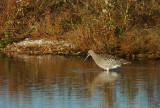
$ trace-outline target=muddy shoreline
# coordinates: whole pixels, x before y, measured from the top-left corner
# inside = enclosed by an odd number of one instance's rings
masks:
[[[34,40],[26,38],[25,40],[21,41],[16,43],[16,42],[11,43],[13,44],[8,45],[7,44],[5,48],[0,48],[0,52],[3,53],[11,54],[15,54],[22,55],[20,54],[33,55],[43,55],[47,54],[64,55],[80,55],[82,54],[81,51],[77,51],[73,50],[74,46],[74,45],[68,42],[64,41],[53,41],[45,39]]]
[[[78,51],[74,49],[74,45],[73,44],[66,41],[55,41],[44,39],[34,40],[26,38],[25,40],[15,43],[15,42],[9,45],[8,45],[4,48],[0,48],[0,52],[9,55],[45,55],[49,54],[54,55],[73,56],[85,56],[87,52],[88,51]],[[156,59],[160,59],[160,56],[152,54],[147,53],[145,54],[136,54],[138,55],[130,54],[126,54],[125,56],[121,54],[117,54],[116,56],[133,59],[139,58]]]

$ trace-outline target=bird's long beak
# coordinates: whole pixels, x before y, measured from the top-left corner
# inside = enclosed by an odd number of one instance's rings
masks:
[[[88,55],[85,59],[84,61],[86,61],[86,59],[91,55]]]

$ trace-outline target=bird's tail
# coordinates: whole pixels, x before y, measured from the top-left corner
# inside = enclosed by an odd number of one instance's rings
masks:
[[[121,59],[122,64],[130,64],[131,62],[127,60]]]
[[[122,63],[124,64],[131,64],[131,62],[126,60],[126,61]]]

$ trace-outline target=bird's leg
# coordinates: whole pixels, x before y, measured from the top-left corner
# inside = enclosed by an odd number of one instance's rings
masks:
[[[108,73],[109,72],[109,68],[108,67],[105,71]]]

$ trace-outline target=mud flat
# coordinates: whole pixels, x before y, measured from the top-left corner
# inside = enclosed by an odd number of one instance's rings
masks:
[[[1,48],[0,51],[4,53],[9,53],[26,54],[32,55],[49,54],[68,54],[72,53],[73,45],[71,43],[63,41],[53,41],[44,39],[34,40],[33,40],[26,38],[25,40],[15,43],[15,42],[10,45],[8,45],[4,48]]]

